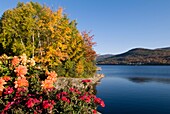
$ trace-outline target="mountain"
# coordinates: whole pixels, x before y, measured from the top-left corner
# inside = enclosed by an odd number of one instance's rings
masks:
[[[132,49],[124,53],[116,55],[114,55],[104,58],[101,59],[97,59],[97,64],[120,64],[137,65],[143,65],[141,64],[147,65],[164,64],[169,64],[170,66],[170,47],[168,47],[166,48],[149,49],[142,48],[138,48]]]
[[[96,61],[102,61],[102,60],[110,57],[114,55],[111,54],[107,54],[103,55],[98,55]]]

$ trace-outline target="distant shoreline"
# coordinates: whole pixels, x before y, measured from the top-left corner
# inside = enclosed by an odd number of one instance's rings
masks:
[[[121,65],[126,66],[170,66],[170,64],[95,64],[98,65],[113,65],[117,66]]]

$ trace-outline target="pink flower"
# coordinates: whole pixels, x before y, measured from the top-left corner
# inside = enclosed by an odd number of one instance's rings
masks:
[[[5,106],[4,111],[8,110],[10,107],[10,106],[14,104],[14,102],[7,102],[9,103]]]
[[[18,73],[17,74],[17,76],[21,76],[22,77],[27,74],[27,70],[28,70],[26,66],[20,65],[19,66],[15,68],[14,72]]]
[[[18,93],[22,92],[26,92],[27,90],[27,88],[22,88],[24,87],[20,88],[17,88],[17,92],[20,92]]]
[[[18,65],[20,61],[18,57],[16,56],[14,56],[11,62],[12,62],[13,67],[14,66]]]
[[[50,108],[51,111],[52,109],[54,104],[55,104],[54,100],[49,100],[51,101],[46,100],[44,101],[43,102],[43,108],[46,109]],[[50,102],[51,102],[51,103],[50,104]]]
[[[4,94],[7,94],[5,95],[13,93],[14,89],[13,91],[13,88],[8,86],[5,90]]]
[[[29,98],[29,99],[26,104],[28,108],[32,108],[34,105],[35,104],[41,102],[35,98]]]
[[[34,98],[34,103],[39,103],[40,101],[38,99]]]

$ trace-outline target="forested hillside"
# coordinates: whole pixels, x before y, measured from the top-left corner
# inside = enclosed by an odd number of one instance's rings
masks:
[[[165,48],[153,49],[155,50],[141,48],[137,48],[135,49],[129,50],[129,51],[118,55],[110,56],[112,57],[105,58],[101,60],[97,61],[97,64],[133,64],[131,65],[135,64],[136,65],[149,64],[147,65],[152,64],[170,64],[170,48]]]

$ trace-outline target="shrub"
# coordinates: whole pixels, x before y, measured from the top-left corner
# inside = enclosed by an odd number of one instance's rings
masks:
[[[28,114],[32,113],[36,114],[47,113],[57,113],[55,114],[64,113],[79,114],[79,113],[83,114],[84,113],[94,113],[98,112],[96,110],[99,105],[103,107],[105,106],[104,101],[99,98],[96,97],[93,92],[92,87],[87,84],[92,82],[89,80],[82,80],[82,82],[85,86],[84,89],[80,89],[76,87],[72,87],[68,85],[68,86],[63,89],[57,90],[55,87],[55,83],[57,79],[57,75],[55,71],[48,71],[48,69],[44,69],[40,66],[32,59],[28,59],[26,55],[24,54],[20,56],[9,57],[5,55],[1,56],[0,59],[0,110],[2,114],[15,113],[23,113]]]

